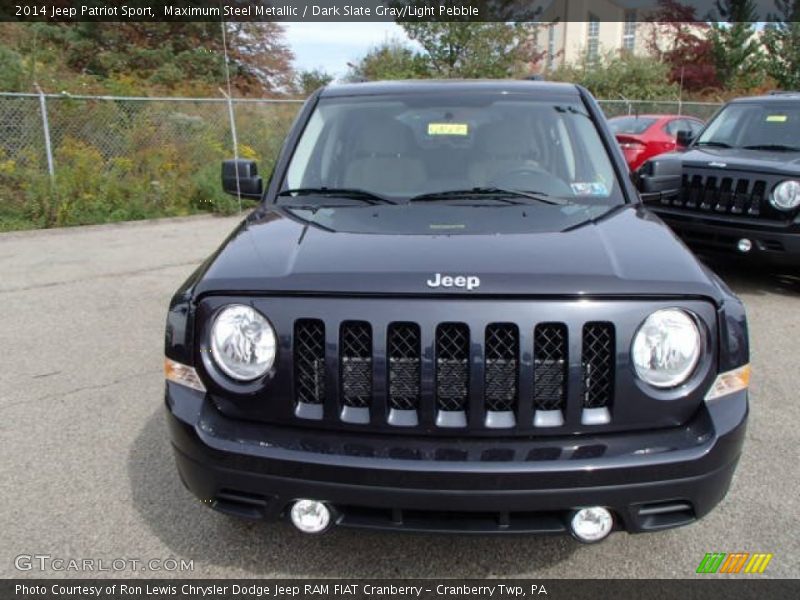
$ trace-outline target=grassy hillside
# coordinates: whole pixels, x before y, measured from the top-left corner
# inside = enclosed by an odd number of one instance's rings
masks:
[[[225,83],[218,24],[183,24],[179,33],[169,24],[157,24],[149,29],[80,24],[70,27],[52,24],[28,25],[1,23],[0,28],[0,92],[33,92],[37,82],[46,93],[61,95],[47,101],[55,167],[55,180],[49,179],[38,98],[0,97],[0,231],[74,225],[190,214],[203,211],[227,213],[238,209],[238,201],[220,192],[219,161],[233,155],[227,107],[224,103],[112,101],[87,100],[71,97],[77,95],[222,97],[220,89]],[[242,46],[235,32],[229,32],[233,41],[231,71],[236,96],[286,98],[292,91],[291,53],[281,45],[280,30],[269,24],[257,48]],[[235,111],[240,142],[239,155],[258,159],[267,175],[298,104],[237,104]]]

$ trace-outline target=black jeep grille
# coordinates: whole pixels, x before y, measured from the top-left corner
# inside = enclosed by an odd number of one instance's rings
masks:
[[[693,174],[683,174],[680,192],[676,195],[662,198],[662,204],[676,207],[693,212],[722,215],[729,215],[756,218],[760,217],[785,219],[786,215],[777,211],[767,202],[768,182],[764,180],[745,177]]]
[[[585,324],[583,329],[582,362],[583,386],[583,404],[585,408],[597,408],[610,406],[613,393],[615,342],[614,329],[612,323],[595,322]]]
[[[363,322],[346,322],[342,325],[340,342],[341,388],[342,400],[345,406],[360,407],[368,407],[372,394],[372,336],[370,324]]]
[[[320,319],[295,320],[293,348],[295,401],[304,405],[330,405],[327,410],[298,411],[298,419],[339,419],[354,425],[365,425],[381,418],[381,424],[399,427],[502,428],[556,428],[565,423],[571,396],[569,352],[571,331],[564,322],[546,322],[528,326],[518,323],[487,323],[480,338],[464,323],[440,323],[425,331],[418,323],[396,322],[380,325],[364,321],[340,321],[338,337],[326,340],[325,326]],[[615,377],[615,329],[611,322],[588,322],[574,328],[580,361],[580,380],[576,370],[573,401],[583,410],[612,406]],[[336,364],[339,370],[329,374],[327,366]],[[343,408],[366,410],[366,412],[342,412]]]
[[[519,336],[517,327],[512,324],[491,324],[486,328],[485,351],[485,381],[484,398],[486,409],[492,411],[512,411],[517,403],[518,389],[517,382],[518,376]]]
[[[563,409],[566,399],[567,365],[567,331],[565,325],[558,323],[545,323],[536,326],[534,333],[534,409],[539,410],[559,410]]]
[[[447,323],[438,326],[436,334],[436,396],[438,409],[448,411],[465,411],[468,399],[469,358],[470,354],[469,341],[469,330],[466,325],[458,323]]]
[[[416,324],[408,323],[392,323],[389,328],[387,343],[387,351],[389,384],[388,403],[390,408],[401,410],[412,410],[418,408],[420,397],[420,367],[421,355],[420,332],[419,328]]]
[[[325,329],[322,321],[314,319],[303,319],[295,322],[294,341],[294,353],[295,395],[297,401],[309,404],[322,404],[325,399]]]

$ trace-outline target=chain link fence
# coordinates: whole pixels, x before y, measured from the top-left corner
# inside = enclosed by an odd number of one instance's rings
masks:
[[[718,103],[702,102],[658,101],[644,101],[620,99],[618,100],[600,100],[599,104],[608,118],[625,115],[650,114],[672,114],[690,116],[706,120],[713,116],[722,105]]]
[[[234,156],[231,123],[227,100],[203,98],[140,98],[0,93],[0,229],[45,227],[186,214],[206,210],[225,213],[239,210],[238,201],[221,193],[219,179],[220,160]],[[232,100],[240,157],[256,159],[263,173],[269,173],[285,136],[301,105],[301,100]]]
[[[239,201],[221,193],[219,178],[220,160],[234,156],[232,131],[227,102],[224,98],[158,98],[74,96],[68,95],[0,93],[0,230],[47,227],[188,214],[205,210],[225,213],[239,210]],[[298,100],[268,100],[240,99],[232,101],[238,140],[239,157],[256,159],[263,174],[269,173],[286,134],[302,103]],[[718,104],[608,100],[600,102],[606,115],[660,113],[685,114],[707,119],[719,108]]]

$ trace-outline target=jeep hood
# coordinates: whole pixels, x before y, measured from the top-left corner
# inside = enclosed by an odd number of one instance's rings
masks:
[[[245,220],[195,274],[194,292],[196,296],[205,294],[272,293],[408,295],[502,295],[581,296],[604,295],[641,296],[704,296],[719,300],[720,292],[715,281],[662,221],[637,204],[615,208],[600,218],[583,222],[564,231],[488,234],[429,233],[417,235],[382,234],[333,231],[303,221],[282,210],[261,208]],[[456,287],[430,287],[427,282],[437,274],[480,277],[480,286],[470,291]],[[472,208],[474,219],[480,219],[482,208]],[[366,216],[373,208],[362,208]]]
[[[681,157],[682,165],[689,168],[718,168],[726,170],[740,170],[776,174],[800,175],[800,152],[783,152],[756,150],[747,150],[735,148],[694,147],[686,152],[675,155]]]

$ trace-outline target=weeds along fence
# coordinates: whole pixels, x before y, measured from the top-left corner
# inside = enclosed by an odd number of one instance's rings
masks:
[[[226,99],[101,97],[0,93],[0,230],[60,226],[189,214],[205,210],[226,213],[239,209],[238,201],[220,192],[220,160],[234,156],[230,116]],[[286,134],[302,101],[234,99],[233,105],[240,157],[258,159],[261,172],[268,175]]]
[[[0,230],[50,227],[190,214],[201,211],[228,213],[239,210],[239,201],[221,192],[219,176],[220,160],[234,156],[232,131],[227,102],[224,98],[161,98],[73,96],[69,95],[0,93]],[[262,173],[268,175],[285,136],[301,105],[301,100],[236,99],[233,104],[240,157],[257,159]],[[600,102],[607,115],[658,113],[679,113],[707,118],[719,107],[715,104],[612,100]]]

